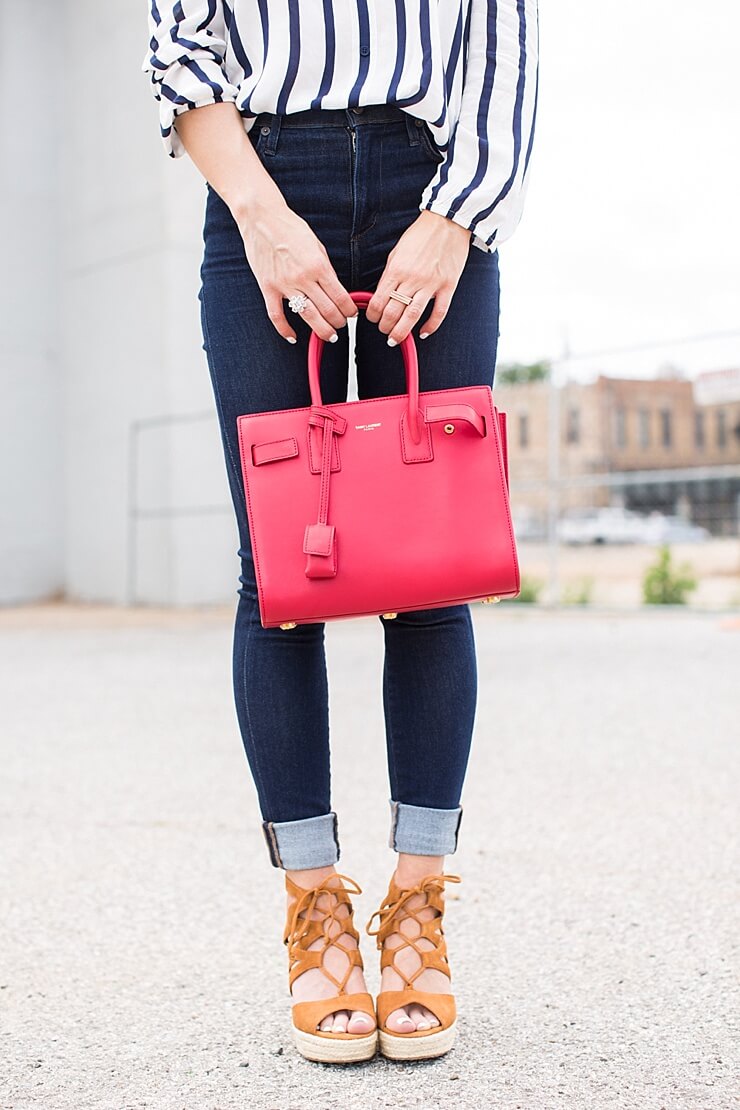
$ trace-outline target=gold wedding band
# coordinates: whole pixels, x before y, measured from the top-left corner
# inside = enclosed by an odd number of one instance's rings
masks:
[[[397,300],[407,305],[411,303],[413,298],[401,293],[397,290],[391,290],[389,293],[389,297]]]

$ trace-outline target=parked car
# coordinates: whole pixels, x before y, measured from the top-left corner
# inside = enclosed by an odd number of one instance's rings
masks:
[[[558,524],[557,536],[560,541],[567,544],[582,544],[635,543],[644,542],[644,516],[635,512],[618,507],[603,507],[570,510],[563,514]]]
[[[688,542],[702,542],[711,537],[708,530],[677,517],[658,513],[644,514],[615,506],[596,508],[574,509],[564,513],[559,522],[557,534],[560,542],[568,544],[593,544],[636,543],[654,544]]]
[[[711,538],[709,530],[677,516],[655,513],[647,516],[644,523],[645,533],[645,542],[659,544],[704,542]]]

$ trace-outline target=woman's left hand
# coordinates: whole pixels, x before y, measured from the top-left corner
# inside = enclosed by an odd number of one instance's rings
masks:
[[[388,255],[386,266],[366,310],[368,320],[378,323],[379,329],[389,337],[389,344],[394,345],[403,341],[418,321],[430,300],[434,298],[434,308],[425,323],[420,338],[434,332],[444,320],[468,256],[472,232],[446,217],[425,208],[404,232]],[[414,298],[409,306],[388,296],[392,289]]]

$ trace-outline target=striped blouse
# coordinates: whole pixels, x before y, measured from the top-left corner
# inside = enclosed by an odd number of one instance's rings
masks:
[[[173,122],[176,115],[195,107],[221,101],[235,102],[247,133],[259,112],[289,113],[316,107],[337,108],[389,102],[426,121],[443,156],[421,197],[419,208],[435,211],[471,230],[473,245],[490,252],[511,235],[520,220],[527,182],[536,113],[538,84],[538,0],[301,0],[150,0],[149,21],[150,41],[141,69],[150,75],[151,90],[159,105],[160,131],[166,153],[175,159],[185,152]]]

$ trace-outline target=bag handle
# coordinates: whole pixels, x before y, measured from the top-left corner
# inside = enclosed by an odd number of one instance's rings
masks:
[[[408,425],[414,443],[419,444],[422,434],[419,407],[419,380],[418,361],[415,343],[410,332],[400,345],[404,361],[408,399]],[[312,406],[322,406],[320,386],[320,366],[322,353],[325,342],[312,328],[308,346],[308,372]],[[374,292],[369,291],[354,291],[348,293],[359,308],[366,308]]]

